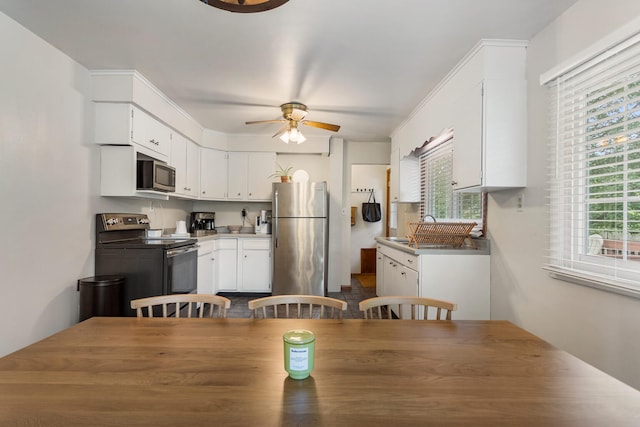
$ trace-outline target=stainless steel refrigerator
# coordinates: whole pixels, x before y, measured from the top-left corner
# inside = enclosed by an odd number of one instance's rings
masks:
[[[328,218],[328,202],[326,182],[309,182],[305,183],[273,183],[272,225],[273,266],[272,295],[299,294],[325,296],[327,291]]]

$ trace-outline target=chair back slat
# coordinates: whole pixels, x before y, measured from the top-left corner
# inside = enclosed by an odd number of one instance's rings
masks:
[[[166,295],[137,299],[131,301],[131,308],[136,310],[137,317],[144,317],[144,310],[146,307],[147,317],[154,317],[154,307],[160,307],[163,317],[169,317],[169,312],[174,306],[173,316],[178,318],[185,314],[187,318],[198,317],[203,318],[206,310],[210,318],[226,318],[227,311],[230,307],[230,300],[224,297],[211,294],[176,294],[172,295]],[[187,305],[181,310],[183,304]],[[199,309],[196,304],[200,304]]]
[[[394,315],[399,319],[404,319],[404,315],[412,320],[422,319],[427,320],[451,320],[451,313],[457,309],[457,305],[447,301],[421,297],[389,296],[371,298],[360,302],[359,307],[363,314],[365,319],[393,319]],[[435,318],[429,318],[429,307],[435,308]]]
[[[342,312],[347,309],[347,305],[346,301],[336,299],[327,297],[308,295],[279,295],[255,299],[248,302],[249,309],[253,311],[254,318],[268,318],[271,312],[273,318],[280,318],[284,310],[284,318],[305,318],[305,312],[308,308],[308,318],[316,318],[316,314],[320,319],[329,318],[333,318],[342,319]]]

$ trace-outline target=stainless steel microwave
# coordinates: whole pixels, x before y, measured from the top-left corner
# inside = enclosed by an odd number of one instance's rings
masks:
[[[137,190],[151,190],[165,192],[175,192],[175,168],[163,162],[150,159],[137,159]]]

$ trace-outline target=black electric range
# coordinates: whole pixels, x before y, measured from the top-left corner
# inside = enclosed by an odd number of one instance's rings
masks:
[[[130,300],[152,296],[180,293],[195,293],[197,288],[197,240],[188,238],[182,239],[166,238],[146,239],[146,230],[150,228],[150,222],[146,214],[104,213],[96,215],[96,235],[95,268],[96,275],[123,275],[125,280],[121,301],[121,313],[126,316],[135,316],[135,311],[130,308]]]

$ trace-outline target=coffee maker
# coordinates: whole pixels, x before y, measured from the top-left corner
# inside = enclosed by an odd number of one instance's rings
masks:
[[[271,224],[272,210],[261,210],[260,215],[256,217],[255,232],[257,234],[271,234]]]
[[[215,212],[192,212],[190,218],[190,232],[195,236],[201,236],[213,234],[218,233],[215,229]]]

